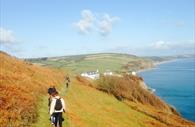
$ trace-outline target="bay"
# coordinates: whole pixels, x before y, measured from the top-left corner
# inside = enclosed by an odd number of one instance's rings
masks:
[[[176,108],[177,111],[185,118],[192,121],[195,121],[195,58],[188,58],[186,59],[179,59],[169,62],[158,65],[157,65],[155,69],[153,69],[145,71],[139,73],[140,76],[144,78],[144,80],[148,86],[155,89],[156,90],[155,94],[157,95],[166,102],[170,105]]]

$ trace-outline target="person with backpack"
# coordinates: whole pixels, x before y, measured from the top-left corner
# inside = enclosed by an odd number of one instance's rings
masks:
[[[62,121],[64,120],[62,116],[62,112],[65,112],[66,110],[65,103],[64,99],[59,96],[57,91],[55,91],[50,95],[52,95],[52,99],[50,107],[50,112],[52,124],[56,126],[54,127],[62,127]],[[60,126],[57,126],[58,125]]]
[[[70,84],[70,79],[68,74],[65,78],[66,84],[66,88],[68,88]]]
[[[49,93],[48,104],[48,105],[50,111],[50,107],[52,99],[52,92],[53,94],[56,90],[55,86],[52,86],[48,88],[48,95]]]
[[[50,86],[48,89],[48,94],[51,95],[55,90],[56,92],[56,90],[55,86]]]

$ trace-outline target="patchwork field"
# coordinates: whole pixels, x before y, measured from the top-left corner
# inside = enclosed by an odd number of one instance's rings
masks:
[[[63,69],[65,70],[69,70],[76,73],[79,73],[87,71],[93,71],[98,69],[101,72],[108,70],[119,73],[125,71],[130,71],[134,70],[134,71],[146,68],[149,68],[153,66],[153,62],[151,59],[139,57],[133,55],[123,54],[106,53],[102,53],[100,54],[96,54],[82,55],[72,56],[58,57],[31,59],[27,59],[27,61],[44,66],[51,66],[57,68]]]

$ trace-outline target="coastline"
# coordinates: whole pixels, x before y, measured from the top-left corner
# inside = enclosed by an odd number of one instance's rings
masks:
[[[169,100],[171,98],[178,98],[173,101],[176,101],[180,99],[183,99],[182,97],[186,95],[176,95],[172,94],[174,95],[169,94],[171,95],[167,94],[170,96],[166,96],[165,92],[166,94],[166,92],[162,90],[165,93],[162,96],[164,96],[164,99],[161,98],[161,96],[158,96],[163,100],[172,107],[176,109],[176,111],[178,111],[182,117],[183,118],[189,121],[190,121],[194,122],[194,118],[187,114],[190,112],[186,111],[187,108],[185,107],[184,109],[183,104],[182,106],[180,103],[178,107],[177,104],[178,103],[174,103],[171,101],[165,101],[166,99]],[[160,62],[155,62],[153,63],[154,65],[155,66],[148,69],[145,69],[138,71],[138,74],[142,73],[140,72],[149,71],[157,68],[161,68],[159,67],[155,67],[157,66],[165,63],[169,63],[173,62],[172,64],[173,68],[175,63],[176,66],[175,62],[177,62],[181,63],[181,61],[179,60],[185,60],[189,58],[184,58],[184,59],[179,58],[179,59],[173,59]],[[173,90],[175,89],[172,87],[170,87],[171,85],[169,86],[169,90],[170,88]],[[191,100],[192,99],[186,98],[185,97],[186,101],[187,99]],[[151,87],[156,89],[156,87],[155,86]],[[161,91],[157,89],[157,94],[158,92],[159,91]],[[178,109],[180,108],[178,108],[179,106],[183,108]],[[176,73],[180,73],[181,71],[180,72],[176,72]],[[181,74],[181,75],[185,75],[183,74],[185,73]],[[157,71],[159,70],[154,70]],[[179,83],[181,82],[176,82]],[[182,90],[184,89],[183,87]],[[191,110],[193,109],[188,109]],[[183,101],[185,100],[181,100]],[[177,81],[177,78],[176,79]]]
[[[173,62],[179,60],[177,57],[176,59],[172,59],[159,62],[154,62],[154,64],[153,62],[154,66],[156,66],[167,63]]]
[[[144,72],[154,70],[157,68],[154,66],[153,67],[142,69],[139,70],[135,73],[139,73],[137,74]]]
[[[139,74],[140,73],[153,70],[157,69],[157,65],[158,67],[159,65],[168,63],[173,62],[179,59],[172,59],[170,60],[166,60],[159,62],[153,62],[153,66],[149,68],[141,69],[136,72],[137,73]]]

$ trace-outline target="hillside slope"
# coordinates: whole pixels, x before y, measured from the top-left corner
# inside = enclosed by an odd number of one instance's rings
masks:
[[[21,127],[25,126],[46,127],[50,126],[49,116],[48,112],[47,101],[47,88],[51,85],[57,86],[60,91],[60,95],[65,98],[67,106],[67,112],[65,118],[64,126],[69,127],[191,127],[195,126],[195,124],[184,119],[179,116],[172,113],[161,110],[145,103],[141,103],[124,99],[123,101],[119,101],[111,94],[106,93],[98,90],[88,85],[90,83],[94,86],[93,82],[88,82],[88,80],[79,80],[73,76],[71,76],[71,87],[65,91],[63,81],[64,73],[51,69],[36,66],[10,56],[5,53],[0,52],[0,117],[0,125],[4,127],[8,126]]]
[[[146,104],[142,104],[138,102],[134,102],[125,100],[123,101],[119,101],[113,96],[109,94],[103,93],[97,90],[86,85],[86,83],[75,80],[73,83],[72,88],[68,92],[65,98],[69,107],[69,112],[72,125],[83,126],[81,125],[88,127],[93,126],[97,126],[101,127],[102,126],[107,127],[105,126],[120,127],[174,127],[178,127],[195,126],[195,124],[187,121],[175,114],[168,111],[164,111],[161,109],[155,108],[152,106]]]
[[[98,90],[89,86],[88,87],[89,82],[85,81],[84,82],[74,78],[75,77],[71,77],[72,82],[70,88],[66,90],[63,85],[61,88],[60,95],[65,99],[67,107],[67,112],[64,116],[65,118],[64,127],[194,127],[195,124],[185,120],[179,116],[173,114],[169,112],[163,111],[161,109],[157,109],[149,105],[145,105],[137,102],[137,103],[131,101],[123,100],[125,101],[120,101],[110,94],[105,93]],[[39,105],[44,105],[44,108],[40,108],[39,112],[39,116],[38,122],[33,126],[37,127],[41,126],[43,127],[47,127],[51,124],[49,124],[47,108],[46,103],[47,105],[46,96],[44,102]]]
[[[0,126],[4,127],[7,126],[19,127],[24,126],[28,126],[32,123],[36,121],[37,115],[37,104],[39,99],[43,94],[47,94],[47,89],[50,85],[54,85],[56,86],[62,83],[63,81],[63,72],[58,72],[54,70],[48,69],[41,67],[36,66],[18,59],[14,58],[3,52],[0,52]]]
[[[148,124],[147,121],[153,122],[157,125],[164,125],[150,117],[135,110],[134,110],[124,103],[119,101],[114,97],[105,93],[103,93],[92,88],[85,86],[84,87],[82,83],[76,81],[72,87],[65,98],[69,109],[68,113],[70,121],[70,126],[83,127],[136,127],[145,127],[149,126],[149,122]]]

